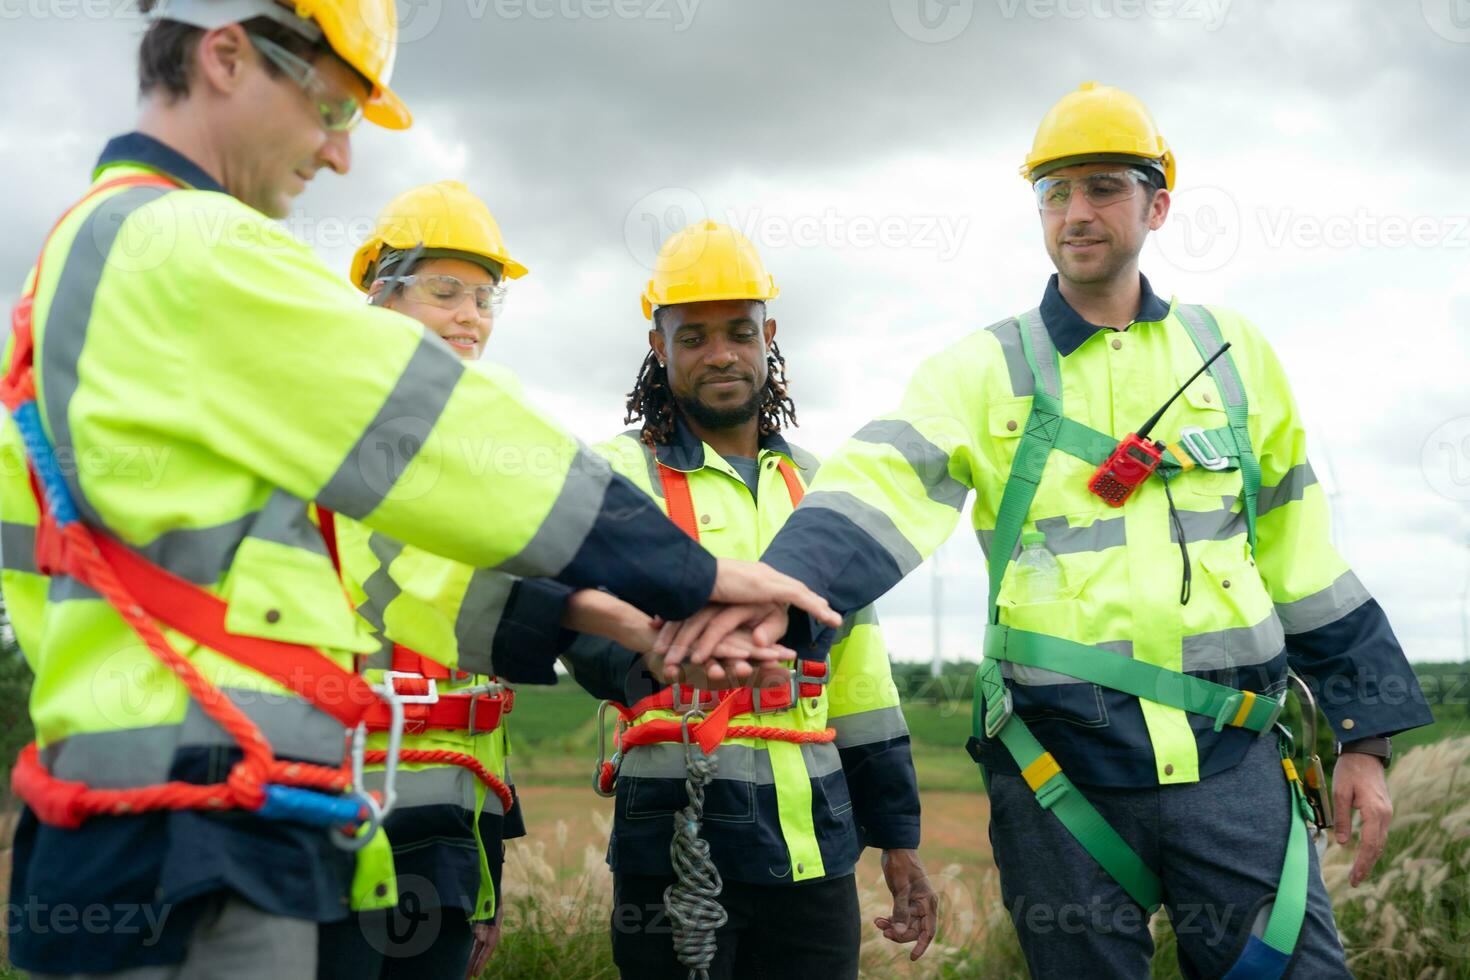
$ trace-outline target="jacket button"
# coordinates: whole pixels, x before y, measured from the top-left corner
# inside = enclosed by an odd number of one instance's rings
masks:
[[[386,883],[379,882],[374,888],[374,892],[377,897],[384,897],[388,892],[388,887]]]
[[[280,620],[281,615],[278,609],[268,609],[264,615],[265,621],[270,624],[275,624]]]
[[[1122,343],[1120,339],[1113,339],[1111,343],[1112,348],[1116,350],[1120,350],[1122,346]]]
[[[1174,766],[1171,764],[1167,764],[1164,768],[1164,772],[1166,776],[1172,775],[1174,771]]]
[[[1018,424],[1016,420],[1008,420],[1006,424],[1007,431],[1014,431],[1018,428]]]
[[[488,914],[492,909],[492,902],[487,899],[483,904],[483,910]]]
[[[710,522],[710,515],[706,514],[701,516],[700,521],[701,524],[708,525]]]
[[[1227,579],[1222,581],[1222,587],[1228,590],[1231,586],[1231,582]]]
[[[1355,720],[1348,718],[1341,721],[1341,727],[1345,730],[1352,730],[1355,726]]]
[[[1203,395],[1203,401],[1208,404],[1208,403],[1212,403],[1212,395],[1206,391]]]
[[[804,863],[798,863],[796,866],[797,873],[804,873]]]

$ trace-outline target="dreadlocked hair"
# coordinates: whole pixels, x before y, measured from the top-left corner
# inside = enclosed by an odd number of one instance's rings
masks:
[[[667,444],[673,439],[678,409],[668,383],[667,370],[651,349],[642,364],[634,387],[627,396],[624,423],[631,423],[642,420],[641,440],[651,448],[656,445]],[[773,340],[767,354],[767,376],[758,410],[760,435],[769,435],[798,424],[794,404],[789,395],[784,358]]]

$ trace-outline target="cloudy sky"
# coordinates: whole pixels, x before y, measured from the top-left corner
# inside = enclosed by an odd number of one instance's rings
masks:
[[[446,177],[464,180],[487,200],[531,276],[514,284],[490,354],[522,375],[533,397],[589,440],[614,434],[645,343],[638,296],[661,237],[703,215],[736,224],[758,243],[783,292],[773,304],[801,418],[794,440],[821,454],[894,401],[918,359],[973,330],[1035,305],[1050,271],[1029,190],[1016,171],[1042,113],[1078,82],[1093,78],[1129,89],[1149,103],[1180,163],[1174,214],[1145,250],[1142,266],[1161,294],[1240,308],[1265,330],[1287,367],[1314,438],[1313,464],[1333,489],[1339,545],[1387,609],[1413,659],[1464,659],[1470,499],[1470,198],[1465,95],[1470,78],[1470,1],[1310,3],[1223,0],[406,0],[395,84],[418,119],[410,132],[360,131],[350,176],[321,175],[287,225],[342,271],[381,205],[409,186]],[[18,285],[49,223],[82,189],[105,137],[132,128],[137,0],[0,0],[0,164],[8,191],[0,282]],[[978,546],[962,531],[941,551],[943,654],[975,659],[984,607]],[[891,647],[905,659],[931,655],[933,569],[926,566],[880,603]]]

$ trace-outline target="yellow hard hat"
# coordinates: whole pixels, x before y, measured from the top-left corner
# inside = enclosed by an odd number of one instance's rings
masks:
[[[296,0],[294,6],[298,15],[309,18],[320,27],[334,53],[369,81],[373,89],[363,109],[366,120],[389,129],[405,129],[411,125],[412,115],[399,97],[388,87],[395,60],[398,28],[395,0]]]
[[[447,180],[420,186],[399,195],[380,213],[373,231],[353,257],[350,274],[352,282],[365,292],[369,288],[384,248],[409,249],[421,244],[425,247],[424,257],[442,256],[447,253],[488,260],[502,270],[505,278],[519,278],[527,273],[527,268],[509,257],[500,228],[487,206],[461,182]]]
[[[1162,173],[1166,188],[1172,190],[1175,176],[1174,156],[1160,133],[1150,112],[1136,97],[1120,89],[1089,81],[1065,96],[1050,109],[1038,127],[1031,150],[1020,170],[1021,175],[1033,181],[1058,168],[1080,162],[1148,162]]]
[[[655,306],[733,299],[770,300],[780,293],[773,277],[769,275],[755,246],[734,228],[709,220],[688,226],[667,239],[662,246],[655,261],[654,273],[642,295],[644,317],[652,319]]]
[[[334,53],[368,81],[372,90],[363,108],[364,119],[389,129],[409,128],[413,117],[398,96],[388,87],[395,58],[398,27],[395,0],[298,0],[282,3],[271,0],[156,0],[147,12],[150,20],[176,21],[209,30],[265,16],[293,29],[313,41],[324,39]]]

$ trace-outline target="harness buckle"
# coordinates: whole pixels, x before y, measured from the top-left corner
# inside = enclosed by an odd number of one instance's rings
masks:
[[[421,674],[403,671],[388,670],[383,672],[384,687],[391,692],[398,702],[404,704],[436,704],[439,699],[436,679],[426,678]],[[426,692],[422,694],[405,694],[398,691],[396,681],[400,679],[426,682]]]
[[[708,691],[676,682],[671,686],[672,694],[671,710],[678,714],[700,710],[706,705],[712,707],[718,703],[719,696],[714,691]],[[687,689],[690,693],[691,700],[687,702],[682,702],[680,697],[682,689]]]
[[[1203,428],[1199,426],[1186,426],[1180,430],[1179,441],[1188,451],[1198,465],[1207,470],[1222,471],[1228,468],[1230,459],[1216,452],[1206,436]]]
[[[1287,691],[1283,690],[1273,703],[1273,707],[1265,726],[1261,730],[1262,734],[1271,730],[1275,727],[1280,717],[1284,710],[1287,698]]]
[[[985,732],[988,739],[995,739],[1001,730],[1010,719],[1014,711],[1013,695],[1010,689],[1006,687],[1002,687],[1003,696],[998,699],[985,698]]]
[[[799,704],[799,680],[795,671],[791,671],[786,684],[779,687],[751,687],[752,714],[762,714],[791,709]],[[778,693],[785,695],[781,703],[771,703]]]

